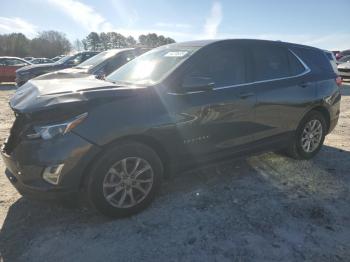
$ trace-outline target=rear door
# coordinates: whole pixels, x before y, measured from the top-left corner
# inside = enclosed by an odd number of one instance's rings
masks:
[[[250,45],[253,76],[257,98],[256,111],[256,120],[259,128],[254,135],[254,140],[258,140],[271,137],[280,138],[288,138],[283,134],[290,134],[296,127],[301,116],[305,110],[305,106],[309,104],[315,97],[315,83],[307,78],[307,74],[309,70],[305,64],[290,50],[285,46],[278,43],[254,43]]]

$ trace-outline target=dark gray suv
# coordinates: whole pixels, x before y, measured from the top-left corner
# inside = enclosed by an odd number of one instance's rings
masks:
[[[70,68],[77,65],[94,56],[100,52],[93,51],[83,51],[85,52],[80,52],[73,55],[69,55],[62,58],[56,62],[52,63],[40,64],[35,64],[27,66],[21,68],[16,71],[16,78],[15,80],[18,87],[24,84],[31,79],[44,74],[67,68]]]
[[[310,159],[319,151],[327,134],[332,131],[338,121],[340,104],[339,80],[323,50],[301,45],[273,41],[251,40],[222,40],[218,41],[201,41],[173,44],[160,47],[141,55],[107,76],[105,81],[87,78],[75,79],[35,79],[22,86],[11,99],[10,105],[17,116],[9,136],[1,151],[7,167],[6,175],[22,195],[43,198],[68,197],[75,193],[86,194],[93,205],[105,215],[117,217],[133,214],[145,208],[151,201],[160,185],[164,175],[179,167],[230,156],[241,156],[245,154],[265,150],[283,150],[296,159]]]

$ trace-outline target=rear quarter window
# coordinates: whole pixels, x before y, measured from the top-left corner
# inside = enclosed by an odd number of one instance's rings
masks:
[[[296,76],[305,72],[306,70],[306,69],[302,63],[299,60],[293,53],[289,51],[288,56],[290,68],[290,72],[291,76]]]
[[[330,61],[334,60],[334,59],[331,53],[325,52],[326,55]]]
[[[309,67],[313,73],[318,74],[330,73],[334,73],[334,71],[330,62],[324,51],[311,48],[293,47],[293,49],[292,49],[303,61]]]

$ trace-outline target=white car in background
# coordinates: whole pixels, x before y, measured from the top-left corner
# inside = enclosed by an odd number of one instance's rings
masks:
[[[338,65],[338,70],[339,74],[343,79],[345,78],[349,78],[350,81],[350,58],[349,56],[349,60]]]

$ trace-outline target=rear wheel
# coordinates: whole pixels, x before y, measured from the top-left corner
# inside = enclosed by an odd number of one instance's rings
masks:
[[[287,151],[290,156],[296,159],[309,159],[315,156],[321,148],[323,144],[325,138],[327,125],[324,116],[320,112],[316,111],[312,111],[306,115],[300,123],[292,142]]]
[[[107,151],[97,162],[91,170],[88,186],[88,196],[90,201],[99,211],[105,215],[113,217],[119,217],[131,215],[140,211],[149,205],[153,199],[161,183],[163,172],[162,164],[157,154],[150,148],[142,144],[133,142],[123,143]]]

